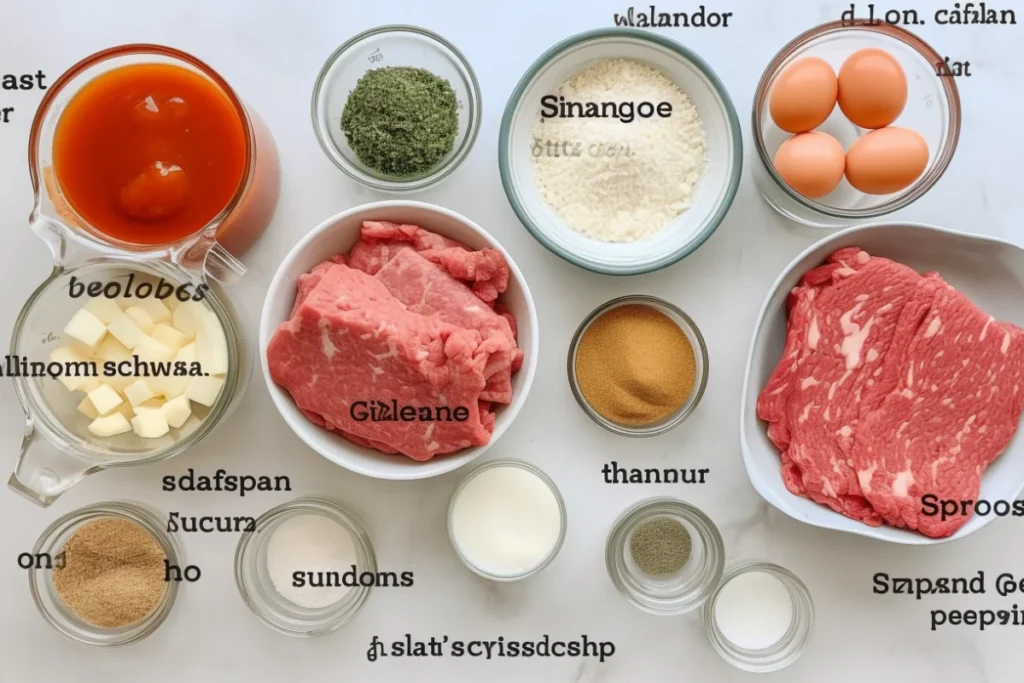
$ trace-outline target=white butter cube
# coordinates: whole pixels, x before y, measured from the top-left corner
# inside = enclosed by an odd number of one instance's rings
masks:
[[[156,396],[147,382],[142,379],[138,379],[125,387],[124,394],[133,407],[137,407]]]
[[[137,345],[139,340],[144,334],[143,330],[139,328],[134,319],[125,312],[124,312],[110,323],[107,328],[110,333],[125,347],[130,350]]]
[[[123,401],[111,414],[119,413],[129,420],[136,414],[131,405],[128,401]]]
[[[162,343],[176,352],[183,347],[191,342],[191,337],[164,323],[158,323],[150,333],[150,336]]]
[[[104,437],[108,437],[113,436],[131,431],[132,427],[126,417],[119,412],[115,412],[110,415],[96,418],[88,427],[89,431],[97,436]]]
[[[189,335],[196,335],[201,326],[203,318],[207,315],[212,315],[212,312],[207,308],[202,303],[190,300],[182,303],[173,311],[173,326],[183,333]]]
[[[145,410],[131,419],[131,428],[140,436],[144,438],[158,438],[165,435],[169,432],[169,426],[166,418],[164,414],[161,410]]]
[[[108,324],[121,314],[122,310],[114,300],[103,297],[93,297],[85,304],[84,308],[95,316],[105,324]]]
[[[228,368],[228,356],[226,339],[224,331],[218,318],[212,313],[208,313],[200,322],[200,327],[196,334],[196,351],[197,359],[201,365],[203,372],[213,375],[227,374]]]
[[[163,399],[158,398],[154,398],[134,407],[134,413],[138,415],[150,410],[161,410],[165,402]]]
[[[197,361],[197,356],[195,344],[191,343],[181,348],[178,352],[175,358],[175,362],[180,361],[187,363],[191,363]]]
[[[209,407],[214,404],[225,382],[223,378],[209,376],[207,377],[196,377],[192,379],[185,393],[187,398]]]
[[[106,415],[112,411],[123,402],[122,397],[108,384],[102,384],[87,394],[90,401],[101,416]]]
[[[107,332],[107,327],[101,320],[88,310],[82,308],[75,312],[63,331],[68,336],[93,351],[99,346]]]
[[[103,382],[97,377],[87,377],[75,390],[87,393],[99,387]]]
[[[187,420],[191,414],[191,404],[188,398],[184,394],[168,401],[161,407],[169,426],[175,428],[180,428]]]
[[[166,376],[154,377],[149,380],[149,384],[153,391],[164,396],[169,400],[183,395],[186,391],[190,383],[193,378],[186,377]]]
[[[52,350],[50,357],[51,362],[59,363],[64,366],[59,381],[70,391],[78,390],[89,383],[99,371],[94,361],[86,357],[75,348],[69,345]]]
[[[163,300],[164,305],[171,311],[173,317],[173,311],[175,311],[182,302],[177,298],[177,294],[175,293]]]
[[[175,351],[149,335],[142,335],[134,349],[134,354],[144,361],[159,362],[165,362],[173,360],[175,356]]]
[[[149,382],[155,391],[159,391],[169,400],[185,394],[189,385],[194,378],[186,376],[181,377],[171,376],[154,378]],[[188,364],[197,361],[195,343],[190,343],[180,349],[175,356],[174,363],[181,362]]]
[[[95,358],[101,361],[110,361],[119,362],[124,360],[128,360],[131,356],[131,351],[114,336],[112,335],[105,338],[95,352]]]
[[[86,395],[77,406],[78,411],[90,419],[94,420],[99,417],[99,413]]]
[[[131,318],[136,325],[144,334],[148,334],[155,325],[155,323],[147,310],[138,305],[132,305],[123,312]]]
[[[158,323],[170,321],[172,316],[171,310],[159,299],[154,296],[138,300],[137,305],[146,311],[153,322]]]

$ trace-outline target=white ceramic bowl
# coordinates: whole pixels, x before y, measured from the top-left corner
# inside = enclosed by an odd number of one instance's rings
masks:
[[[712,69],[701,58],[681,44],[657,34],[636,29],[614,28],[591,31],[574,36],[552,47],[531,66],[511,96],[502,119],[499,143],[499,165],[504,189],[511,205],[525,226],[543,245],[569,262],[595,272],[616,275],[628,275],[649,272],[671,265],[697,249],[721,223],[734,200],[742,171],[742,137],[737,115],[726,89]],[[540,98],[555,91],[560,84],[593,62],[613,58],[626,58],[645,62],[671,78],[696,106],[706,132],[708,152],[704,174],[695,193],[694,205],[659,233],[649,238],[627,243],[606,243],[581,235],[564,223],[542,197],[535,184],[533,164],[533,128],[540,115]]]
[[[767,502],[795,519],[818,527],[829,528],[906,545],[929,545],[965,537],[990,523],[996,516],[974,516],[949,539],[932,539],[915,532],[888,527],[873,528],[845,517],[821,505],[788,492],[782,480],[779,452],[766,435],[766,425],[756,417],[756,399],[781,357],[787,328],[786,297],[803,273],[822,263],[830,253],[841,247],[857,246],[874,255],[890,258],[923,272],[934,271],[998,320],[1024,327],[1024,282],[1019,274],[1024,272],[1024,248],[990,237],[964,234],[933,226],[901,223],[869,225],[847,229],[817,242],[792,261],[777,279],[761,309],[748,354],[741,400],[740,433],[743,460],[752,485]],[[1018,435],[999,459],[989,466],[983,477],[980,499],[1014,501],[1024,488],[1024,437]]]
[[[529,392],[536,370],[539,338],[537,314],[532,296],[519,268],[497,241],[475,223],[455,212],[428,203],[394,200],[361,205],[327,219],[307,234],[285,257],[273,278],[266,296],[260,324],[260,354],[264,377],[274,403],[289,426],[308,446],[329,460],[352,471],[375,478],[399,480],[427,478],[457,469],[479,456],[504,433],[520,410]],[[489,445],[470,448],[451,455],[440,456],[425,462],[418,462],[401,455],[390,455],[357,445],[310,422],[298,408],[287,391],[275,383],[270,376],[266,354],[267,347],[278,326],[288,318],[294,302],[298,277],[335,254],[348,251],[358,239],[361,225],[364,220],[379,220],[414,224],[459,241],[475,249],[490,247],[500,250],[508,263],[511,273],[509,285],[501,300],[516,319],[520,346],[524,352],[524,366],[512,377],[513,397],[511,404],[497,410],[495,427]]]

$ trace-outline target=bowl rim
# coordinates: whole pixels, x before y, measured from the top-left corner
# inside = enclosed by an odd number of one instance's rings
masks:
[[[317,74],[311,97],[311,114],[314,132],[320,147],[327,157],[348,176],[363,186],[380,191],[398,194],[413,193],[435,186],[454,172],[470,154],[478,136],[482,119],[482,95],[479,81],[467,57],[453,44],[442,36],[428,29],[410,24],[387,24],[371,28],[352,36],[333,51],[324,62]],[[363,172],[349,162],[332,141],[321,134],[320,100],[327,81],[327,74],[342,57],[367,38],[392,33],[413,33],[434,42],[451,53],[458,64],[465,72],[465,84],[469,95],[467,104],[468,124],[465,138],[448,162],[441,165],[428,175],[402,180],[396,180]]]
[[[1020,251],[1024,248],[999,237],[962,231],[921,222],[899,221],[882,221],[857,225],[833,233],[815,241],[804,249],[786,265],[768,289],[753,327],[748,348],[741,391],[738,422],[741,452],[745,472],[750,483],[761,498],[776,509],[797,521],[819,528],[861,536],[899,545],[918,546],[938,545],[965,538],[982,529],[997,518],[993,515],[982,517],[978,525],[966,532],[962,528],[952,535],[944,538],[931,538],[919,533],[886,526],[876,528],[861,524],[849,529],[835,526],[827,520],[843,516],[821,505],[824,519],[805,517],[779,504],[774,493],[753,475],[752,448],[746,437],[747,419],[757,419],[755,414],[748,415],[748,399],[756,347],[772,300],[785,280],[808,256],[830,244],[838,242],[853,234],[884,230],[888,228],[906,228],[970,239]],[[882,531],[904,531],[903,535],[892,537]],[[1024,488],[1023,479],[1013,497],[1019,497]]]
[[[653,272],[674,264],[695,251],[715,232],[728,213],[737,195],[743,168],[743,137],[737,113],[726,86],[706,61],[684,45],[659,34],[633,28],[616,27],[590,30],[574,35],[555,44],[534,61],[521,78],[509,98],[500,124],[498,146],[498,163],[503,189],[510,205],[522,224],[548,250],[572,264],[590,271],[607,275],[626,276]],[[615,266],[586,259],[558,248],[530,218],[523,208],[511,179],[510,160],[509,153],[512,121],[522,99],[535,76],[569,49],[587,42],[614,38],[629,38],[670,50],[697,68],[710,82],[721,101],[734,147],[732,157],[732,171],[723,200],[706,221],[702,229],[688,242],[668,253],[639,265]]]
[[[265,383],[275,407],[286,424],[307,447],[338,466],[358,474],[377,479],[406,481],[429,478],[442,475],[464,466],[477,459],[501,437],[517,416],[527,398],[536,374],[539,352],[539,321],[535,301],[523,274],[514,260],[497,239],[473,221],[460,213],[432,203],[401,199],[392,199],[360,204],[330,216],[304,235],[281,260],[268,285],[261,312],[258,333],[258,353]],[[509,416],[496,424],[488,444],[471,448],[417,464],[399,472],[383,474],[373,467],[352,462],[345,462],[335,454],[326,453],[311,444],[304,436],[305,430],[316,426],[309,422],[296,424],[286,415],[283,404],[295,405],[290,396],[274,382],[270,374],[266,351],[273,333],[283,321],[269,321],[270,298],[282,284],[286,267],[303,254],[312,242],[324,233],[337,228],[338,224],[360,213],[371,212],[380,213],[395,209],[415,209],[446,217],[459,223],[485,240],[491,247],[499,250],[509,265],[511,280],[515,281],[522,291],[530,326],[528,344],[530,349],[519,372],[523,374],[522,387],[500,417]],[[418,466],[432,464],[432,469]],[[520,335],[520,346],[524,342]]]
[[[831,206],[799,194],[786,183],[776,169],[766,147],[761,125],[763,112],[773,84],[781,73],[786,62],[813,41],[830,34],[855,31],[876,33],[905,44],[934,65],[937,58],[941,62],[941,55],[924,39],[903,27],[861,18],[850,20],[836,20],[817,25],[801,33],[789,41],[775,54],[762,73],[754,92],[751,108],[751,133],[757,157],[767,175],[789,198],[818,215],[844,220],[873,220],[911,205],[930,191],[944,175],[952,161],[959,143],[963,119],[962,106],[955,78],[940,78],[946,98],[949,121],[944,138],[946,149],[941,157],[909,187],[905,195],[897,197],[877,206],[861,209],[845,209]]]

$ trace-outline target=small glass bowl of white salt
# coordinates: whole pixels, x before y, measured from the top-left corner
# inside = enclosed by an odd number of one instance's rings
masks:
[[[814,614],[813,601],[805,584],[793,573],[778,565],[757,561],[744,561],[727,566],[718,587],[702,607],[702,620],[707,635],[713,647],[725,661],[742,670],[758,673],[772,672],[789,666],[799,658],[808,644],[813,630]]]
[[[244,602],[267,626],[287,635],[299,637],[316,637],[335,632],[353,619],[369,598],[372,586],[358,585],[348,588],[337,584],[354,563],[356,582],[363,573],[377,573],[377,566],[373,544],[362,523],[341,507],[327,500],[312,498],[302,498],[270,509],[256,521],[255,530],[242,534],[234,559],[236,583]],[[306,574],[305,584],[299,588],[289,581],[297,571]]]

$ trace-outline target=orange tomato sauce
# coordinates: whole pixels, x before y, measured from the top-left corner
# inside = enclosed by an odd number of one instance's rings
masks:
[[[68,103],[58,121],[54,137],[53,160],[54,175],[67,203],[84,221],[98,231],[123,242],[146,245],[170,243],[199,231],[227,206],[245,178],[248,148],[246,130],[235,106],[218,85],[197,72],[176,65],[155,63],[122,66],[100,75],[85,85]]]

